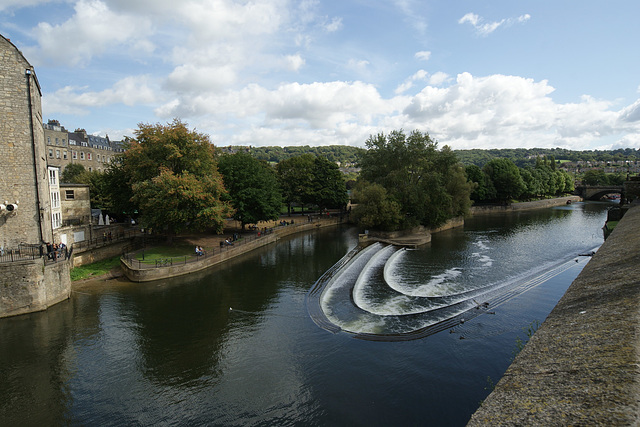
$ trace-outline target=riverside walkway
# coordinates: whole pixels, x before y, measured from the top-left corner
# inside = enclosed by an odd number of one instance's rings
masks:
[[[590,425],[617,426],[637,425],[640,421],[640,206],[635,206],[628,211],[602,246],[585,267],[541,326],[517,357],[492,392],[469,421],[468,426],[507,425],[530,426]]]
[[[195,258],[191,257],[174,257],[170,263],[166,262],[149,264],[141,262],[134,258],[134,253],[127,253],[121,257],[121,267],[124,274],[129,280],[136,282],[143,282],[164,279],[189,274],[200,271],[230,259],[275,242],[285,236],[301,232],[314,230],[320,228],[337,225],[343,222],[346,218],[341,215],[327,216],[314,214],[313,221],[306,222],[306,217],[299,217],[298,222],[289,225],[271,227],[267,233],[257,233],[253,235],[244,237],[230,246],[222,246],[219,250],[211,249],[203,256]]]

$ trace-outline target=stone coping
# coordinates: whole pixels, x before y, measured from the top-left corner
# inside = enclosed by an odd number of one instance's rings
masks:
[[[547,426],[570,425],[638,425],[640,404],[640,206],[629,210],[606,241],[585,267],[535,334],[513,362],[495,388],[469,422],[468,426],[507,425],[542,425]]]

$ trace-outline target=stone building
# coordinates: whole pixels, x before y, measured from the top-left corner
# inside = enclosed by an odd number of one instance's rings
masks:
[[[48,120],[48,122],[43,124],[45,139],[47,146],[47,160],[49,165],[60,167],[61,174],[64,170],[64,167],[71,163],[82,164],[87,171],[104,171],[112,160],[113,156],[124,151],[122,142],[118,141],[110,141],[108,137],[102,137],[88,134],[84,129],[77,129],[73,132],[69,132],[56,120]]]
[[[49,184],[49,174],[41,108],[41,90],[35,71],[20,51],[6,37],[0,36],[0,172],[0,245],[2,249],[0,257],[0,317],[42,310],[69,297],[70,289],[69,264],[66,259],[48,261],[42,254],[45,243],[54,240],[51,205],[52,195]]]

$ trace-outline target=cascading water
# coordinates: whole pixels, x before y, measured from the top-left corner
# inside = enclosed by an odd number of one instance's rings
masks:
[[[352,251],[331,273],[330,278],[322,278],[315,284],[316,292],[307,301],[320,306],[311,316],[318,325],[333,332],[342,331],[353,334],[358,338],[374,340],[405,340],[421,338],[462,323],[489,310],[571,268],[580,268],[588,261],[587,257],[579,257],[580,253],[596,250],[600,242],[599,237],[585,238],[581,235],[578,242],[565,241],[559,251],[548,250],[541,254],[535,252],[542,239],[559,238],[557,228],[549,228],[551,235],[540,235],[540,224],[528,231],[526,223],[517,233],[505,234],[496,231],[466,232],[464,246],[448,253],[448,258],[431,263],[429,259],[438,257],[437,251],[411,250],[380,243]]]

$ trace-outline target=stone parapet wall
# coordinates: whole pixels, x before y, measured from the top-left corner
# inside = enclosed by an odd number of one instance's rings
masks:
[[[521,425],[555,426],[560,425],[637,425],[640,421],[640,353],[638,344],[640,335],[640,207],[631,207],[609,237],[585,267],[546,319],[508,369],[493,391],[470,420],[468,426]]]
[[[515,203],[508,205],[504,205],[500,206],[492,205],[472,206],[470,210],[472,215],[479,214],[497,212],[515,211],[537,209],[566,205],[568,202],[573,203],[582,201],[581,196],[567,196],[563,197],[527,202]]]

